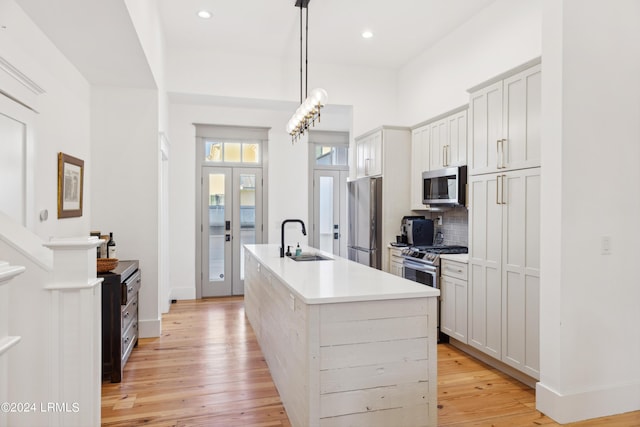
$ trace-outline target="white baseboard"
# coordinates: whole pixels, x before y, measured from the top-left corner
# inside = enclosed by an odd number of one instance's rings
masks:
[[[565,395],[559,393],[541,382],[536,385],[536,409],[553,419],[557,422],[563,424],[640,410],[640,383],[621,385],[617,387],[583,392]]]
[[[196,291],[194,287],[181,287],[179,288],[171,288],[170,293],[170,300],[191,300],[196,299]]]
[[[161,334],[161,319],[155,319],[151,320],[138,320],[138,332],[140,338],[144,338],[159,337]]]

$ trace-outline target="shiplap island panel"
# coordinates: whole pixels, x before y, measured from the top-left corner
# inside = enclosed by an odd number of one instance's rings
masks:
[[[245,265],[245,311],[259,342],[291,422],[295,426],[435,426],[437,421],[436,396],[437,373],[436,368],[436,307],[439,291],[338,257],[331,261],[297,262],[287,258],[280,258],[278,245],[247,245]]]

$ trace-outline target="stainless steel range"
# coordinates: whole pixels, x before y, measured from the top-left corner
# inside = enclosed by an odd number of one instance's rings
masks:
[[[439,280],[440,254],[455,254],[468,253],[468,248],[464,246],[454,246],[438,245],[436,246],[416,246],[407,248],[402,251],[403,261],[403,277],[439,289]]]
[[[402,251],[403,261],[403,277],[434,288],[440,289],[440,285],[439,281],[440,275],[440,254],[455,254],[468,253],[468,248],[463,246],[439,246],[426,246],[410,247]],[[438,335],[438,341],[440,341],[440,303],[438,303],[438,321],[437,325]]]

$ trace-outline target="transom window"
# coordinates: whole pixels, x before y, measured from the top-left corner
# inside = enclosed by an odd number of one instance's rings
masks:
[[[205,160],[209,162],[222,163],[235,163],[256,164],[260,163],[261,145],[258,141],[231,141],[205,140]]]
[[[331,166],[348,166],[348,146],[315,144],[315,153],[316,165]]]

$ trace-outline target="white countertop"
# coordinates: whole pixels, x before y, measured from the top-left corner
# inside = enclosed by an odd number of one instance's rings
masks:
[[[468,263],[468,254],[441,254],[440,257],[441,260],[447,260],[465,263]]]
[[[245,248],[255,256],[261,264],[282,280],[291,290],[295,294],[308,304],[315,304],[360,301],[433,297],[439,296],[439,290],[330,254],[311,248],[304,248],[304,252],[319,253],[330,257],[334,260],[312,261],[295,261],[287,257],[279,258],[279,245],[272,244],[266,245],[245,245]]]

